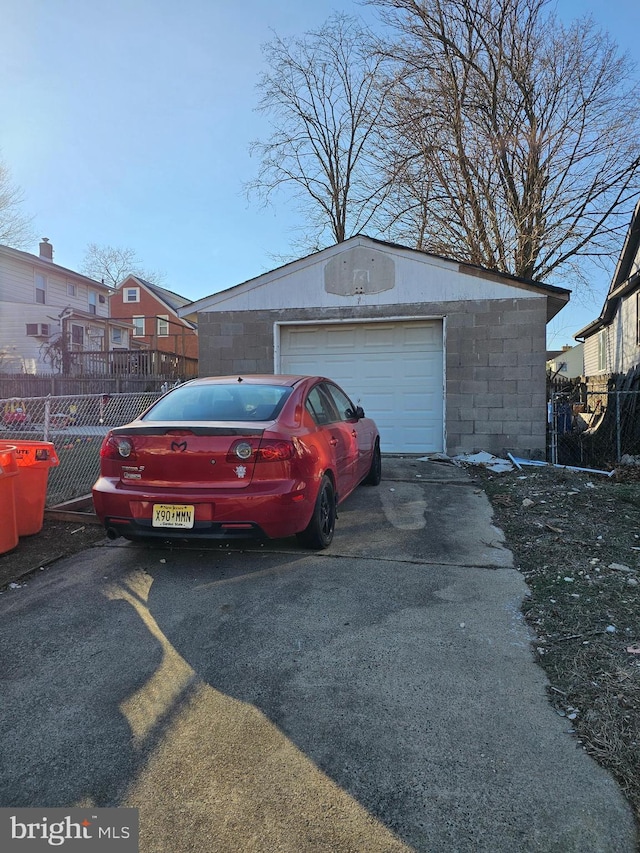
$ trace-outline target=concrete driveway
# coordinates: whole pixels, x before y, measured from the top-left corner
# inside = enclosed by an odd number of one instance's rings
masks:
[[[291,541],[241,547],[142,547],[117,541],[58,563],[23,587],[0,596],[1,722],[0,806],[134,806],[140,809],[142,852],[269,851],[346,853],[406,851],[576,851],[635,851],[633,815],[611,777],[588,757],[547,702],[544,675],[534,662],[519,607],[527,589],[491,520],[489,503],[462,471],[444,463],[385,458],[383,483],[377,488],[361,487],[341,509],[334,544],[322,554],[304,552]]]

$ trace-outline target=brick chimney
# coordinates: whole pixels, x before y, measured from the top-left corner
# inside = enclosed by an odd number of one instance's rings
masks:
[[[45,260],[52,261],[53,257],[53,247],[49,242],[49,238],[43,237],[39,245],[39,254],[40,258]]]

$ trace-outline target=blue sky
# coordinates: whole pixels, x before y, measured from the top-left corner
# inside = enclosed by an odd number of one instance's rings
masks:
[[[291,255],[295,214],[283,201],[267,210],[246,201],[241,186],[255,175],[258,163],[248,155],[250,141],[265,135],[264,120],[256,111],[256,83],[263,66],[261,47],[273,34],[295,35],[320,26],[335,9],[374,18],[371,12],[352,0],[246,0],[242,3],[200,0],[0,0],[0,151],[26,196],[25,211],[34,214],[37,234],[51,238],[57,263],[78,270],[89,242],[134,247],[145,267],[165,272],[164,285],[194,300],[250,278],[278,265],[276,258]],[[640,28],[638,0],[557,0],[558,15],[567,20],[589,12],[633,57]],[[611,273],[598,272],[592,301],[574,300],[551,325],[550,346],[572,343],[572,334],[599,314]]]

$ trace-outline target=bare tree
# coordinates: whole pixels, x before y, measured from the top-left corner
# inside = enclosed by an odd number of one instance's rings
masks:
[[[389,117],[389,170],[395,177],[394,194],[386,208],[388,235],[409,238],[421,248],[529,279],[542,279],[579,272],[581,259],[616,256],[640,185],[640,102],[631,64],[589,18],[565,26],[547,10],[548,0],[370,0],[399,37],[387,46],[387,54],[396,61],[397,81]]]
[[[81,270],[87,276],[112,287],[116,285],[129,275],[134,275],[152,283],[160,285],[164,278],[164,274],[154,271],[145,270],[140,261],[135,250],[129,247],[116,247],[91,243],[87,247]]]
[[[0,244],[7,245],[14,248],[25,249],[34,241],[35,237],[32,225],[32,218],[22,213],[22,206],[24,199],[23,191],[12,182],[10,171],[0,158]]]
[[[384,90],[380,90],[382,57],[371,49],[372,37],[368,30],[353,17],[336,14],[322,28],[297,39],[285,40],[277,36],[263,48],[269,70],[259,79],[258,90],[261,96],[258,109],[270,117],[272,132],[267,141],[255,141],[250,149],[261,158],[258,177],[247,185],[247,190],[267,201],[281,188],[290,188],[304,216],[303,243],[308,249],[317,249],[329,237],[337,243],[366,228],[375,216],[387,189],[378,164],[380,117],[384,102]]]

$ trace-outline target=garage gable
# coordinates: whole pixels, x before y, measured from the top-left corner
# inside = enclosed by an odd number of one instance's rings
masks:
[[[266,273],[248,281],[199,300],[180,312],[181,316],[216,311],[272,310],[313,307],[324,309],[343,307],[347,304],[388,305],[531,297],[549,300],[550,291],[567,292],[534,282],[527,282],[397,245],[384,243],[365,236],[358,236]],[[566,299],[560,299],[554,314],[562,307]]]

